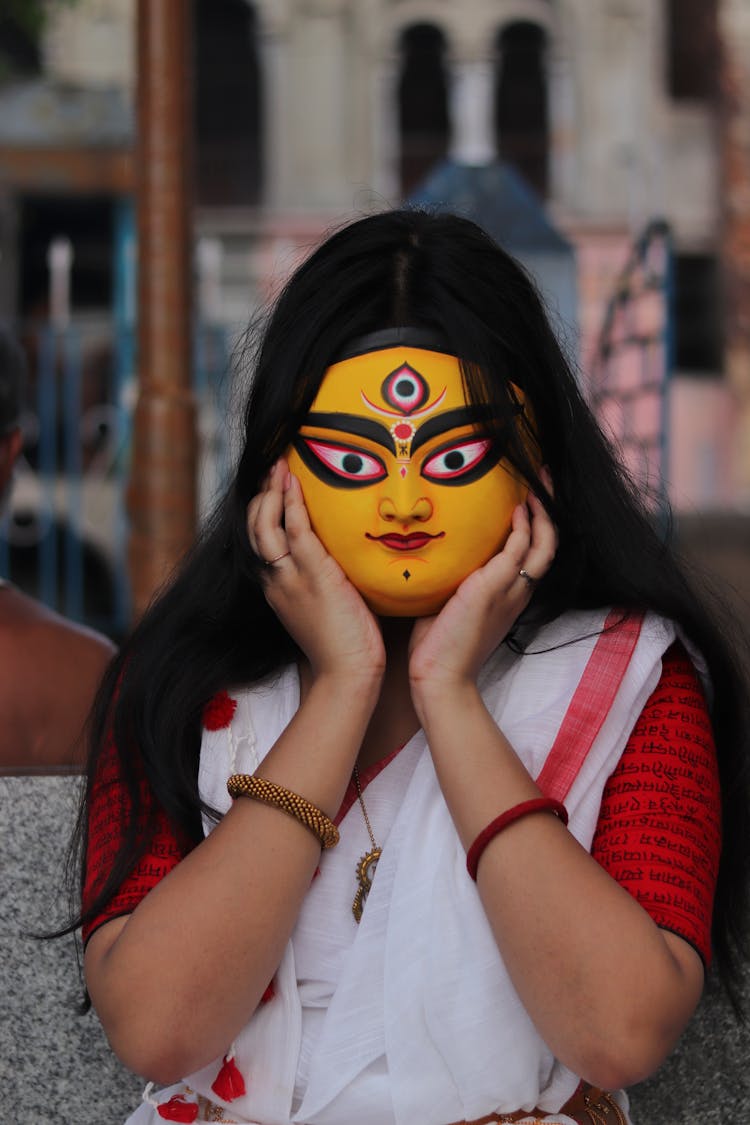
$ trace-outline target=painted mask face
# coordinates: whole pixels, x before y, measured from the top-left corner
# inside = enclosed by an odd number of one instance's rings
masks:
[[[299,479],[314,531],[374,612],[383,616],[425,616],[439,611],[465,577],[499,551],[508,535],[514,506],[525,501],[528,488],[472,421],[456,356],[400,345],[346,359],[329,367],[309,414],[288,455],[291,470]]]

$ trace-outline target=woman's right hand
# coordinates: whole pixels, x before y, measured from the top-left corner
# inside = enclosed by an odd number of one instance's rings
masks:
[[[382,636],[376,619],[334,558],[327,552],[312,529],[298,479],[291,473],[285,460],[281,459],[274,464],[259,493],[250,501],[247,511],[247,529],[252,550],[265,564],[262,581],[266,599],[287,631],[300,647],[310,664],[313,677],[332,675],[343,680],[364,680],[380,683],[385,666],[385,653]]]
[[[132,1070],[167,1085],[221,1057],[250,1017],[279,964],[321,856],[318,840],[298,821],[261,802],[238,799],[207,838],[195,848],[124,918],[115,918],[99,928],[88,943],[85,958],[88,989],[115,1051]],[[263,759],[262,776],[299,794],[332,817],[339,809],[380,690],[384,664],[384,646],[378,624],[355,589],[313,533],[298,482],[280,460],[247,508],[249,543],[262,560],[277,560],[264,568],[262,579],[267,600],[309,661],[313,679],[300,706]]]

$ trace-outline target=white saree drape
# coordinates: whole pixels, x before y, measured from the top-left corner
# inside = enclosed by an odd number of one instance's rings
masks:
[[[314,880],[275,978],[273,1000],[260,1006],[234,1044],[235,1060],[246,1080],[246,1095],[224,1103],[211,1090],[221,1059],[151,1099],[129,1119],[130,1125],[159,1125],[156,1105],[187,1089],[186,1098],[208,1098],[225,1116],[197,1118],[276,1125],[440,1125],[536,1107],[553,1114],[573,1093],[579,1079],[554,1058],[526,1014],[502,962],[474,884],[466,872],[465,855],[440,790],[424,735],[420,731],[366,789],[367,808],[382,853],[360,926],[351,917],[355,862],[370,846],[358,803],[342,820],[340,845],[321,857],[320,877]],[[540,774],[607,616],[600,611],[568,613],[536,634],[529,655],[518,656],[503,645],[483,669],[480,685],[486,705],[534,778]],[[590,850],[604,787],[620,758],[632,728],[661,674],[661,656],[676,636],[670,623],[649,614],[644,618],[635,647],[604,720],[566,797],[570,832]],[[299,706],[297,669],[289,667],[273,679],[230,694],[239,701],[230,728],[204,733],[198,782],[206,803],[224,811],[230,806],[225,783],[231,771],[254,773]],[[571,1122],[559,1113],[550,1121]]]

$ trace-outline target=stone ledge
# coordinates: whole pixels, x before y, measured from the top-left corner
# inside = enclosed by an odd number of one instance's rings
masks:
[[[120,1125],[138,1105],[144,1083],[125,1070],[113,1055],[94,1012],[79,1016],[76,1009],[84,994],[77,964],[76,942],[70,937],[49,942],[36,940],[31,934],[60,924],[66,916],[62,882],[64,852],[74,820],[80,778],[67,776],[4,777],[0,777],[0,900],[4,905],[0,927],[0,962],[3,968],[2,1001],[0,1005],[0,1083],[3,1120],[26,1121],[35,1125],[58,1125],[62,1122],[74,1122],[78,1125]]]
[[[75,816],[80,778],[67,776],[4,777],[0,777],[0,900],[5,904],[0,925],[0,961],[4,970],[3,1002],[0,1020],[0,1084],[3,1108],[14,1107],[14,1119],[41,1125],[74,1122],[78,1125],[121,1125],[139,1104],[143,1083],[118,1064],[94,1014],[78,1015],[75,1008],[83,995],[73,938],[39,943],[29,934],[59,924],[66,915],[62,883],[64,851]],[[738,1025],[716,987],[709,988],[699,1010],[672,1057],[655,1077],[630,1091],[635,1125],[717,1125],[750,1120],[750,1033]],[[750,972],[745,993],[750,999]]]

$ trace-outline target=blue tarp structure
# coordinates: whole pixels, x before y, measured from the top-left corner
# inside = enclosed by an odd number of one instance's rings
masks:
[[[573,247],[549,221],[542,203],[513,167],[499,161],[479,166],[466,165],[447,160],[437,165],[407,199],[407,204],[456,213],[474,221],[523,264],[534,278],[545,300],[558,336],[571,357],[575,358],[577,350],[577,294],[575,252]]]

